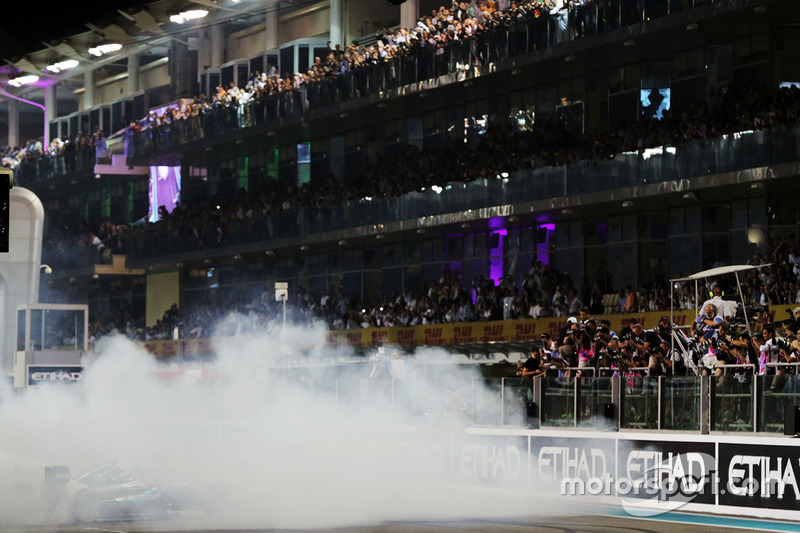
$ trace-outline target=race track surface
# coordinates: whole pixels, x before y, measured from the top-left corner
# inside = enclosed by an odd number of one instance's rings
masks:
[[[754,531],[800,531],[800,524],[739,518],[718,517],[685,513],[671,513],[651,519],[637,519],[621,516],[587,516],[547,518],[535,517],[504,520],[434,521],[418,522],[393,522],[376,525],[341,527],[326,529],[245,529],[235,530],[243,533],[310,533],[314,532],[343,533],[556,533],[684,533],[688,531],[700,533],[742,533]],[[38,527],[1,527],[0,532],[5,533],[174,533],[192,531],[204,531],[208,533],[230,532],[230,529],[205,529],[201,523],[189,524],[176,524],[167,522],[140,523],[119,522],[99,523],[91,526],[54,528]]]

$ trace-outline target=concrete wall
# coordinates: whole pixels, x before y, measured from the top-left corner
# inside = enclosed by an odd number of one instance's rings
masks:
[[[3,351],[0,357],[0,365],[4,374],[12,371],[16,336],[16,310],[18,305],[38,303],[44,209],[38,197],[32,191],[16,186],[10,193],[9,253],[0,254],[0,345]]]

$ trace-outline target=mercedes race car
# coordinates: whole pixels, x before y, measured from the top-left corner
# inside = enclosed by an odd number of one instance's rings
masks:
[[[226,492],[219,487],[211,486],[198,490],[186,484],[173,484],[157,480],[149,483],[142,480],[137,470],[127,468],[115,462],[87,472],[76,480],[72,480],[67,467],[47,467],[46,477],[50,490],[49,498],[54,505],[54,515],[61,521],[75,522],[85,524],[101,520],[162,519],[174,512],[210,512],[216,510],[226,499]]]

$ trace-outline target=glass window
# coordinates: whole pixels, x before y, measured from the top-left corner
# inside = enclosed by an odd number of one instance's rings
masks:
[[[610,280],[611,288],[618,290],[623,288],[628,285],[636,287],[636,267],[637,263],[636,254],[637,252],[635,243],[630,242],[628,243],[610,244],[608,247],[608,273]]]
[[[701,261],[700,254],[696,253],[686,253],[687,250],[699,250],[701,245],[701,240],[699,234],[692,235],[673,237],[669,239],[669,277],[685,276],[697,272],[701,270]]]
[[[674,208],[670,210],[670,230],[669,228],[670,235],[682,235],[685,231],[685,208]]]
[[[771,195],[768,200],[767,209],[767,219],[770,226],[775,225],[782,226],[795,225],[797,222],[797,194],[783,194],[781,195]]]
[[[662,240],[667,238],[669,229],[667,212],[661,213],[653,213],[641,214],[639,217],[639,240]]]
[[[747,228],[747,199],[741,199],[732,201],[731,208],[731,228],[736,229]]]
[[[606,244],[608,233],[608,223],[604,220],[595,219],[591,220],[587,220],[584,225],[584,230],[583,234],[584,238],[584,244],[587,246],[598,245],[602,245]]]
[[[446,249],[446,258],[448,261],[459,260],[463,258],[464,254],[464,239],[463,235],[451,235],[446,237],[447,248]]]
[[[622,217],[618,216],[613,216],[608,219],[608,243],[616,242],[620,242],[622,239]]]
[[[444,259],[444,252],[443,239],[439,238],[427,239],[422,242],[422,262],[436,261],[440,261]]]
[[[764,225],[766,220],[765,198],[763,197],[749,199],[749,203],[748,218],[749,226]]]
[[[703,262],[702,267],[704,270],[729,264],[730,251],[729,247],[730,243],[730,238],[728,233],[723,234],[708,234],[703,236],[703,245],[702,250]]]
[[[730,228],[730,204],[707,204],[703,206],[703,233],[715,233],[728,232]]]
[[[31,310],[30,313],[30,340],[29,338],[30,345],[29,347],[35,350],[43,350],[43,314],[42,310]]]
[[[25,329],[26,325],[25,321],[26,319],[25,310],[19,310],[17,314],[17,351],[23,351],[26,349],[25,344]]]
[[[685,214],[685,233],[688,234],[701,233],[701,225],[700,206],[697,205],[686,207]]]

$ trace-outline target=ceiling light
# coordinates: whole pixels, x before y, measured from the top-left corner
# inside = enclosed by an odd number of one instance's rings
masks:
[[[38,81],[39,77],[35,75],[27,75],[23,76],[8,80],[8,84],[15,87],[20,87],[20,86],[34,83]]]
[[[182,24],[189,21],[199,19],[204,17],[208,15],[208,11],[204,9],[195,9],[181,12],[177,14],[170,16],[170,21],[178,24]]]
[[[77,67],[79,65],[79,61],[74,59],[70,59],[62,61],[47,66],[46,70],[50,72],[56,73]]]
[[[99,57],[103,55],[119,51],[122,47],[122,45],[118,43],[110,43],[97,46],[89,49],[88,52],[92,55]]]
[[[628,200],[624,200],[621,204],[623,208],[628,208],[633,207],[634,204],[633,201]]]

